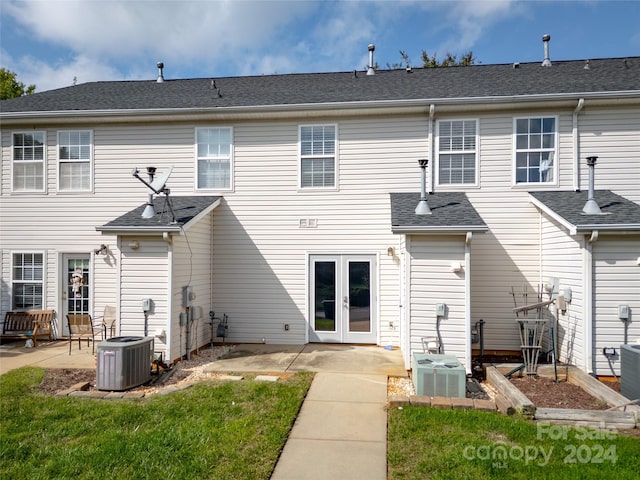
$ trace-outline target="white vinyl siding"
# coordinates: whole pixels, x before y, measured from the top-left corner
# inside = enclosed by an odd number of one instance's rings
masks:
[[[23,310],[42,309],[44,304],[44,285],[45,277],[44,275],[45,255],[41,252],[12,253],[12,280],[11,287],[12,309],[19,310]]]
[[[196,166],[197,172],[196,176],[197,180],[196,188],[199,190],[208,190],[227,191],[232,189],[233,181],[233,129],[229,127],[205,127],[207,128],[196,128]]]
[[[337,167],[338,163],[336,158],[337,128],[335,125],[302,125],[299,130],[300,140],[300,188],[335,188],[337,185]]]
[[[640,337],[640,324],[635,317],[640,310],[640,268],[637,264],[637,260],[640,255],[640,234],[616,237],[602,236],[593,244],[594,290],[593,330],[594,334],[593,352],[594,370],[595,375],[612,375],[612,367],[616,375],[620,375],[620,345],[624,343],[625,324],[618,317],[618,305],[628,305],[633,316],[632,321],[628,323],[627,339],[628,343],[635,343]],[[615,347],[617,355],[611,359],[611,367],[603,351],[605,347]]]
[[[465,269],[457,273],[451,271],[451,262],[458,262],[464,265],[465,255],[465,236],[425,236],[411,235],[408,244],[410,259],[409,296],[410,308],[410,332],[411,352],[423,352],[423,347],[421,341],[421,337],[441,337],[441,353],[455,355],[463,365],[467,357],[465,342],[466,320],[465,279]],[[436,305],[442,303],[447,305],[447,315],[438,321],[436,314]]]
[[[43,131],[32,131],[28,132],[13,132],[12,137],[12,192],[45,192],[45,176],[46,160],[45,137],[46,133]]]
[[[557,183],[556,163],[557,155],[557,127],[558,121],[557,117],[534,117],[530,118],[514,118],[514,180],[516,184],[537,184],[542,183],[553,184]]]
[[[90,130],[63,130],[58,132],[58,190],[62,192],[87,192],[92,190],[92,160],[93,156],[92,133]]]
[[[477,158],[477,120],[439,120],[437,124],[437,168],[439,185],[449,185],[476,184]]]
[[[571,293],[571,300],[567,302],[565,313],[557,312],[558,329],[555,331],[557,356],[560,361],[585,368],[584,346],[585,342],[583,261],[582,238],[569,236],[564,228],[542,215],[541,220],[542,244],[541,272],[541,283],[549,283],[554,277],[558,279],[559,293],[563,294],[569,289]],[[552,345],[546,344],[544,350],[548,351]],[[548,329],[546,339],[550,341],[550,333]]]

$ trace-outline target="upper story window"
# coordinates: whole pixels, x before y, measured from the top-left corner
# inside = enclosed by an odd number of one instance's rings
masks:
[[[15,192],[45,192],[45,132],[41,131],[31,131],[29,132],[13,132],[12,137],[12,190]]]
[[[92,132],[89,130],[67,130],[63,131],[58,131],[58,187],[59,191],[90,191],[92,187]]]
[[[336,187],[336,125],[311,125],[309,126],[300,126],[299,134],[300,138],[300,188],[309,188]]]
[[[443,185],[476,184],[477,160],[477,120],[440,120],[437,125],[438,157],[438,184]]]
[[[533,118],[515,118],[515,183],[552,183],[556,181],[557,135],[557,119],[553,117],[537,117]]]
[[[228,127],[210,127],[205,128],[196,128],[196,135],[197,189],[231,190],[232,186],[232,160],[233,146],[232,139],[233,135],[232,128]]]
[[[12,309],[19,310],[42,309],[44,300],[43,296],[44,274],[44,253],[14,253],[12,256],[12,272],[11,276],[12,284]]]

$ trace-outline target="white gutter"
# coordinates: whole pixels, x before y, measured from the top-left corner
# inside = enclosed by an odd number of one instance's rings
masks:
[[[598,238],[598,231],[594,230],[591,234],[590,239],[585,236],[584,263],[583,261],[584,269],[583,273],[585,294],[585,303],[584,307],[585,311],[585,350],[584,354],[585,362],[584,368],[588,374],[593,374],[593,330],[594,314],[593,307],[594,301],[593,296],[594,292],[593,277],[593,244]]]
[[[22,123],[31,124],[36,120],[54,120],[68,119],[69,123],[80,118],[88,120],[95,116],[94,121],[102,123],[131,122],[131,117],[137,117],[141,121],[161,121],[176,120],[189,121],[209,117],[224,120],[278,118],[313,116],[323,111],[334,117],[338,116],[364,114],[404,114],[414,112],[424,112],[428,105],[435,104],[442,111],[474,111],[474,106],[483,111],[521,108],[523,103],[537,102],[536,108],[554,108],[574,105],[576,97],[603,100],[605,105],[611,105],[611,99],[617,99],[626,106],[630,105],[629,100],[635,98],[640,104],[640,90],[580,93],[500,96],[407,99],[339,102],[307,103],[292,105],[235,106],[228,107],[152,109],[129,109],[40,111],[20,112],[0,112],[0,118],[5,122],[12,121],[16,124]]]
[[[460,226],[444,226],[440,227],[436,226],[426,226],[422,227],[418,226],[406,226],[392,227],[392,233],[405,233],[409,234],[413,233],[420,234],[452,234],[450,233],[461,234],[471,231],[478,232],[485,232],[488,230],[488,226],[472,225],[462,225]]]
[[[573,126],[572,130],[573,140],[573,158],[574,162],[573,177],[574,190],[579,192],[580,188],[580,148],[578,122],[578,116],[584,105],[584,98],[580,98],[576,107],[573,113]]]
[[[428,157],[430,160],[431,165],[430,174],[430,184],[429,193],[433,193],[434,189],[435,181],[434,169],[436,168],[435,155],[435,148],[433,142],[433,132],[435,109],[435,104],[431,103],[429,107],[429,125],[428,134],[429,152]]]

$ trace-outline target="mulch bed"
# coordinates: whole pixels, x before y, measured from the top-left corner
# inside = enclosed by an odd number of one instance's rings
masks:
[[[586,410],[605,410],[610,407],[604,402],[593,397],[580,387],[565,381],[561,381],[557,383],[552,379],[533,376],[524,376],[520,378],[512,378],[511,381],[519,390],[531,400],[536,407],[547,408],[581,409]]]

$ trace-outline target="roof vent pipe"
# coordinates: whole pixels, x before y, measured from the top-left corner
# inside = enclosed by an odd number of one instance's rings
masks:
[[[373,53],[375,49],[375,45],[374,44],[370,44],[368,45],[369,57],[369,63],[367,73],[367,75],[375,75],[374,65],[373,61]]]
[[[549,42],[551,37],[549,34],[545,34],[542,38],[544,45],[544,59],[542,63],[542,66],[549,67],[552,65],[550,60],[549,49]]]
[[[602,213],[595,199],[594,177],[595,167],[598,156],[592,156],[586,158],[589,169],[589,177],[588,198],[586,203],[582,210],[584,214],[593,215],[600,214]]]
[[[422,170],[421,179],[421,195],[420,200],[415,210],[415,215],[428,215],[432,214],[431,210],[428,205],[427,201],[426,188],[426,168],[428,164],[428,159],[421,159],[417,161]]]
[[[163,62],[158,62],[157,64],[158,72],[157,83],[162,83],[164,82],[163,71],[164,66]]]

